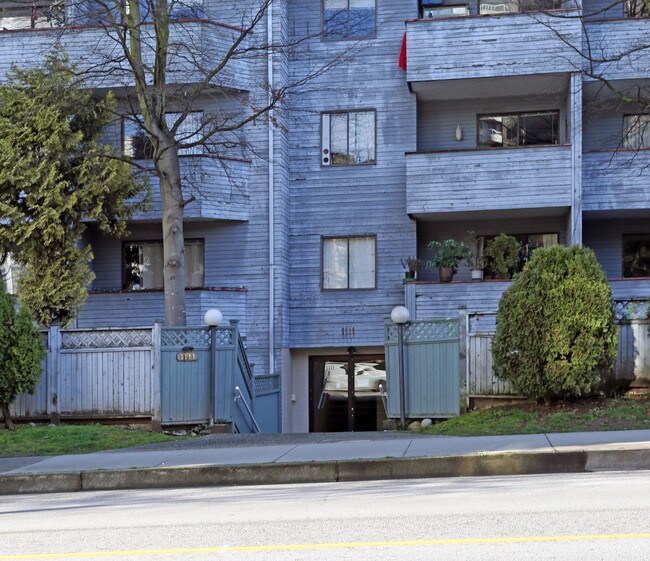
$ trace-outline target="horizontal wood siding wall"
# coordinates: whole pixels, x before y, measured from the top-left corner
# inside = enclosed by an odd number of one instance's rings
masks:
[[[646,178],[650,162],[650,150],[624,150],[620,151],[588,152],[583,155],[583,210],[588,211],[639,209],[648,209],[650,205],[650,192]]]
[[[476,150],[459,152],[421,153],[407,154],[407,211],[412,214],[556,207],[571,207],[571,149],[567,146],[529,148]]]
[[[629,217],[609,220],[603,219],[589,219],[585,218],[583,244],[593,250],[611,283],[615,298],[619,299],[638,298],[646,298],[650,293],[650,279],[632,279],[613,280],[622,278],[623,234],[646,234],[649,230],[647,219]]]
[[[463,17],[434,20],[423,20],[407,22],[407,81],[447,80],[485,77],[572,72],[582,67],[579,53],[582,38],[581,25],[578,12],[568,11],[555,15],[536,13],[495,16]]]
[[[124,52],[108,28],[96,26],[71,28],[50,28],[35,30],[0,31],[0,78],[7,74],[12,63],[22,68],[40,65],[56,45],[61,45],[70,56],[71,62],[78,64],[80,70],[96,70],[99,61],[106,61],[106,67],[109,71],[97,73],[89,77],[89,86],[95,88],[121,87],[132,84],[133,78],[124,59]],[[216,67],[229,48],[237,32],[230,28],[207,22],[174,23],[170,26],[168,84],[181,84],[194,83],[204,78],[205,67]],[[213,84],[240,90],[251,89],[248,57],[241,56],[230,61],[213,80]],[[145,24],[141,28],[144,45],[154,45],[154,26]],[[143,49],[143,58],[148,68],[153,68],[153,49]]]
[[[164,295],[162,291],[148,292],[134,292],[98,293],[91,294],[76,322],[78,327],[88,328],[101,327],[132,327],[149,324],[164,320]],[[187,292],[187,320],[190,325],[204,325],[204,315],[208,308],[219,308],[224,315],[225,320],[237,319],[242,321],[242,326],[245,330],[246,306],[246,292],[235,290],[219,290],[205,291],[198,290]]]
[[[415,254],[415,222],[408,217],[405,205],[405,152],[416,149],[416,100],[409,90],[397,61],[404,31],[404,18],[417,16],[417,4],[377,2],[377,37],[359,42],[312,40],[307,46],[295,49],[289,61],[292,81],[331,63],[338,56],[344,61],[309,83],[304,93],[293,99],[289,140],[290,202],[288,228],[290,239],[289,315],[290,335],[287,342],[291,348],[342,347],[383,344],[383,320],[403,298],[401,258]],[[321,166],[321,111],[376,109],[376,165]],[[376,235],[377,270],[377,288],[368,290],[321,290],[321,236],[353,236]],[[321,0],[290,0],[289,5],[290,23],[293,40],[318,33],[321,25]]]
[[[619,80],[647,78],[650,73],[650,59],[648,51],[650,44],[650,20],[625,18],[620,20],[591,22],[585,24],[585,45],[589,45],[591,52],[591,56],[585,56],[583,62],[585,70],[598,77],[602,76],[605,80]],[[589,81],[596,79],[586,76],[585,80]],[[593,61],[595,64],[593,69],[588,67]]]
[[[407,290],[415,290],[416,314],[417,319],[444,318],[458,318],[459,309],[463,308],[472,311],[492,311],[497,309],[499,301],[503,293],[510,285],[511,281],[493,281],[442,283],[409,283],[405,285]]]
[[[250,200],[248,187],[251,164],[245,161],[220,159],[204,156],[186,156],[180,158],[184,197],[188,199],[192,197],[196,198],[184,208],[185,219],[249,220]],[[138,213],[134,216],[134,220],[149,220],[160,219],[162,211],[160,192],[157,178],[152,176],[150,182],[152,193],[151,203],[147,211]]]

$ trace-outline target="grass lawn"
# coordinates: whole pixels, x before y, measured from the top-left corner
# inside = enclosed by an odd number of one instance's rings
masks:
[[[15,432],[7,431],[4,427],[0,428],[0,457],[33,456],[41,456],[86,453],[162,442],[179,438],[149,431],[141,428],[135,429],[118,426],[93,425],[67,425],[55,426],[41,425],[35,427],[17,424]]]
[[[614,398],[609,399],[601,398],[587,399],[554,403],[549,407],[529,402],[474,411],[431,426],[425,429],[421,429],[421,433],[453,436],[527,434],[539,433],[650,429],[650,395],[643,396]]]

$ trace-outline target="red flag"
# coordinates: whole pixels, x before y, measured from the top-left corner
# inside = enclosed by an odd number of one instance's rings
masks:
[[[404,35],[401,49],[399,59],[399,67],[406,71],[407,67],[407,38],[405,32]]]

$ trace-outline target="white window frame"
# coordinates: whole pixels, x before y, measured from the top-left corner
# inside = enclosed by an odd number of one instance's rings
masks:
[[[377,236],[373,234],[366,235],[338,236],[321,236],[321,290],[326,291],[334,291],[373,290],[377,288]],[[351,277],[350,271],[353,258],[350,241],[372,241],[372,254],[369,256],[372,261],[372,271],[369,272],[372,276],[372,281],[361,286],[354,286]],[[333,282],[327,279],[337,273],[326,270],[326,244],[347,241],[346,262],[344,271],[338,273],[344,275],[345,282],[345,286],[333,286]]]
[[[200,130],[201,124],[203,117],[203,110],[193,111],[188,113],[186,118],[176,132],[176,139],[181,143],[189,143],[198,141],[201,137]],[[137,132],[143,132],[145,135],[144,127],[139,124],[143,120],[141,115],[136,115],[135,120],[124,118],[122,126],[122,152],[124,156],[135,158],[135,152],[132,146],[129,146],[129,142],[134,137]],[[193,147],[183,148],[179,148],[178,152],[179,156],[200,155],[204,153],[204,145],[198,145]],[[178,112],[170,112],[165,114],[165,118],[167,126],[171,127],[181,114]],[[128,130],[127,127],[133,127],[134,135],[127,135]],[[148,159],[146,158],[136,158],[139,159]]]
[[[331,111],[321,113],[321,165],[327,167],[370,165],[375,165],[377,162],[377,113],[375,109],[357,109],[353,110]],[[365,161],[350,161],[350,157],[356,152],[351,152],[351,135],[350,116],[363,113],[372,114],[372,157]],[[347,134],[347,154],[348,161],[335,164],[332,160],[332,118],[336,116],[347,116],[347,122],[346,126]]]

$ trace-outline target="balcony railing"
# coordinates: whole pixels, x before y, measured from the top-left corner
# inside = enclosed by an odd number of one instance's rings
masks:
[[[185,200],[195,197],[184,209],[184,218],[193,219],[248,220],[250,208],[249,201],[249,180],[251,161],[242,159],[215,158],[201,155],[180,156],[182,182]],[[152,190],[152,201],[149,210],[136,215],[134,220],[160,220],[162,210],[158,180],[154,177],[150,182]]]
[[[501,15],[456,17],[441,19],[425,19],[407,22],[407,81],[426,81],[574,72],[580,69],[582,63],[580,55],[582,33],[578,10],[552,10],[547,12],[515,13],[505,13]]]
[[[407,183],[407,213],[414,214],[561,207],[571,207],[572,195],[572,159],[571,146],[565,145],[542,146],[437,152],[411,153],[406,155]]]
[[[585,38],[589,42],[590,54],[584,58],[583,63],[586,74],[585,80],[596,80],[600,78],[608,80],[626,80],[650,77],[650,19],[625,18],[621,19],[587,22],[585,26]]]
[[[87,70],[87,85],[93,88],[128,87],[133,84],[132,74],[125,59],[124,50],[111,26],[105,22],[106,18],[64,6],[62,2],[48,3],[38,2],[26,9],[0,12],[0,80],[13,64],[23,68],[41,64],[46,55],[61,46],[82,72]],[[194,12],[179,10],[170,26],[167,83],[194,83],[204,78],[206,69],[212,69],[219,65],[235,40],[242,31],[238,28],[211,20],[209,13],[197,8]],[[213,79],[213,84],[237,90],[250,90],[249,61],[234,56]],[[144,63],[149,68],[153,68],[155,37],[154,25],[145,19],[141,27]]]
[[[628,150],[613,150],[593,152],[584,152],[583,157],[583,211],[591,211],[638,209],[647,209],[649,200],[647,176],[650,171],[650,149],[630,149]]]

